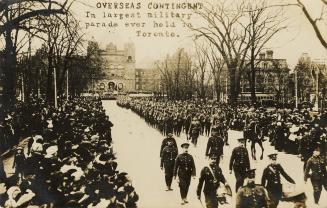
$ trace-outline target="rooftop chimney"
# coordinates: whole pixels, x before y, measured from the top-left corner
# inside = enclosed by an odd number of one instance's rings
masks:
[[[268,50],[266,51],[267,57],[267,59],[273,59],[273,51],[272,50]]]
[[[259,55],[259,59],[265,59],[265,53],[260,53]]]

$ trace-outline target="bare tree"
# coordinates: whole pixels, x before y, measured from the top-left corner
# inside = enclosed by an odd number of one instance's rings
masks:
[[[169,99],[187,99],[191,98],[194,90],[194,69],[192,64],[191,57],[184,49],[179,49],[172,55],[167,55],[162,61],[158,61],[156,64],[161,74],[162,85],[165,87],[167,95]]]
[[[62,1],[53,1],[35,0],[31,1],[25,0],[2,0],[0,3],[0,39],[3,35],[5,41],[4,58],[5,62],[5,66],[3,69],[3,80],[4,84],[3,93],[3,103],[5,108],[9,108],[15,101],[16,83],[16,75],[17,55],[15,50],[13,41],[12,37],[15,32],[19,29],[27,29],[28,33],[30,28],[27,25],[28,21],[34,18],[41,18],[45,16],[53,15],[58,14],[65,14],[69,8],[68,0]],[[20,7],[24,3],[24,8]]]
[[[281,31],[286,28],[285,22],[286,18],[284,18],[283,12],[282,8],[269,8],[266,0],[263,1],[253,1],[248,4],[247,8],[246,15],[249,19],[249,27],[246,27],[249,38],[249,47],[250,45],[249,53],[247,57],[249,61],[246,66],[249,70],[248,71],[251,96],[252,103],[256,103],[256,71],[257,65],[261,62],[258,60],[258,56],[262,51],[268,42]]]
[[[302,0],[297,0],[297,3],[300,8],[301,8],[303,13],[311,25],[318,39],[324,48],[327,49],[327,36],[325,32],[327,24],[327,11],[326,13],[327,5],[327,1],[325,0],[320,0],[321,2],[321,11],[320,16],[315,18],[312,14],[310,14],[309,10]],[[324,31],[323,29],[324,27]]]
[[[192,25],[188,25],[196,34],[196,38],[202,37],[209,41],[221,55],[228,69],[230,82],[230,102],[235,103],[239,94],[240,84],[240,79],[245,63],[246,55],[249,49],[249,36],[247,32],[249,25],[244,24],[245,19],[244,10],[245,12],[244,1],[238,2],[230,2],[222,0],[214,4],[207,2],[204,3],[202,10],[193,10],[205,23],[200,26]]]
[[[46,93],[47,101],[51,101],[53,97],[53,79],[52,81],[55,66],[58,79],[58,86],[59,94],[63,94],[66,74],[71,62],[71,58],[77,54],[79,47],[81,47],[83,34],[81,34],[79,25],[77,20],[69,13],[68,13],[62,17],[61,16],[61,21],[58,21],[57,17],[51,17],[43,18],[39,20],[39,25],[43,28],[44,32],[39,38],[44,41],[48,52],[47,58],[48,62],[48,66],[46,70],[47,78],[47,84]]]
[[[281,15],[281,11],[271,10],[266,6],[266,1],[260,1],[254,2],[245,0],[236,2],[232,2],[224,0],[220,0],[215,4],[205,2],[202,10],[194,10],[195,13],[200,16],[204,23],[199,26],[193,25],[188,25],[196,34],[197,38],[202,37],[209,41],[221,55],[228,69],[230,88],[229,86],[230,102],[234,102],[236,101],[240,91],[240,84],[241,76],[245,68],[250,67],[251,71],[251,82],[253,94],[253,100],[255,100],[255,60],[260,52],[271,38],[286,27],[280,25],[284,20]]]
[[[224,60],[220,57],[218,52],[215,49],[209,41],[208,45],[208,49],[206,52],[207,59],[210,67],[211,74],[212,74],[214,89],[215,92],[218,100],[221,98],[222,88],[221,84],[222,76],[222,72],[225,66]]]
[[[203,43],[199,43],[195,42],[195,50],[196,48],[195,55],[195,63],[196,75],[198,86],[197,84],[197,89],[199,93],[199,97],[203,99],[205,98],[206,94],[206,90],[208,83],[210,77],[208,77],[207,68],[208,59],[207,54],[208,54],[208,50]],[[207,83],[204,82],[208,81],[207,82]]]

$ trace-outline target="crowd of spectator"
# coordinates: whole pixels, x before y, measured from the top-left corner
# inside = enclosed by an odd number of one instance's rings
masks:
[[[17,103],[14,109],[5,115],[5,120],[1,126],[1,151],[10,150],[7,154],[13,153],[14,158],[12,167],[5,167],[6,175],[3,171],[0,187],[0,206],[11,208],[20,207],[90,207],[130,208],[137,207],[138,196],[127,173],[119,171],[112,145],[111,129],[113,125],[107,116],[100,100],[89,101],[80,97],[66,102],[58,109],[50,107],[40,99],[32,99],[24,103]],[[8,174],[10,168],[14,174]]]

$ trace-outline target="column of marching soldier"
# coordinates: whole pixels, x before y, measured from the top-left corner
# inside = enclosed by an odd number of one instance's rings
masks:
[[[187,196],[192,175],[195,178],[195,165],[193,157],[188,152],[189,142],[181,144],[184,153],[178,154],[178,148],[172,133],[175,133],[178,137],[183,129],[195,147],[200,134],[211,135],[207,142],[206,155],[210,162],[201,171],[197,188],[197,195],[200,200],[202,188],[205,198],[206,207],[216,207],[220,204],[226,203],[225,198],[216,194],[218,189],[222,184],[227,194],[231,194],[231,189],[227,183],[219,165],[223,152],[224,145],[228,145],[227,130],[231,128],[244,131],[245,138],[238,139],[239,146],[233,149],[229,165],[230,175],[234,171],[236,182],[235,188],[237,208],[276,208],[281,200],[294,202],[294,207],[300,208],[305,206],[306,197],[304,193],[292,193],[287,196],[283,196],[281,177],[285,178],[288,182],[295,184],[294,180],[286,173],[281,165],[277,163],[277,152],[267,155],[271,163],[264,169],[260,185],[254,183],[255,169],[250,167],[250,158],[245,145],[247,140],[261,144],[262,149],[261,160],[263,156],[263,149],[262,142],[265,141],[265,136],[269,136],[271,144],[275,146],[276,150],[294,154],[296,148],[304,160],[305,182],[310,177],[314,192],[314,201],[318,205],[322,187],[326,188],[326,162],[325,157],[320,155],[321,151],[325,155],[326,136],[324,131],[319,132],[319,125],[327,118],[322,115],[309,119],[308,110],[292,112],[291,116],[285,112],[274,114],[268,112],[263,109],[254,110],[241,106],[231,107],[218,103],[190,103],[177,101],[152,101],[147,99],[133,100],[120,99],[117,103],[121,106],[131,109],[142,117],[151,125],[158,128],[166,137],[162,142],[160,152],[161,162],[160,167],[165,170],[165,179],[167,187],[166,191],[171,191],[171,184],[174,177],[178,181],[183,206],[188,203]],[[293,124],[301,123],[302,127],[295,132],[304,136],[288,141],[289,135],[286,131],[290,126],[289,121]],[[255,149],[251,153],[255,161]],[[268,129],[273,126],[273,133]],[[311,124],[314,128],[309,131]],[[310,125],[305,124],[307,120]],[[296,120],[300,117],[300,121]]]

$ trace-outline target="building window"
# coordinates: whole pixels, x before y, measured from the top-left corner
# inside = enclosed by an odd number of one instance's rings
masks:
[[[264,63],[264,69],[267,69],[268,64],[266,63]]]

